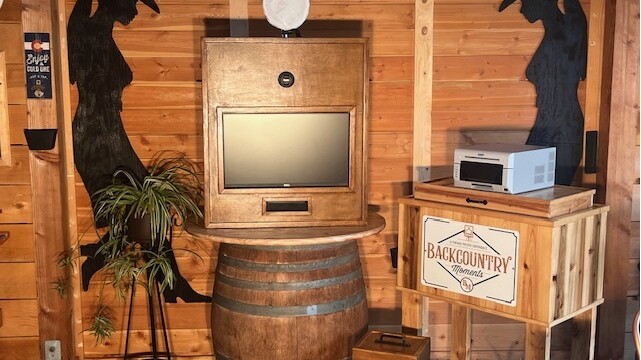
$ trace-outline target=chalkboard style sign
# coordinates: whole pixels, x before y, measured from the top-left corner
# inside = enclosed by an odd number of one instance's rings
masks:
[[[26,82],[27,98],[32,99],[52,99],[52,94],[50,43],[50,37],[48,33],[24,33],[24,39]]]

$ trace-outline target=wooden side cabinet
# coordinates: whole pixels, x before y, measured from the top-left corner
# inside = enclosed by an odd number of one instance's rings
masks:
[[[417,185],[414,197],[400,199],[399,212],[399,264],[397,286],[403,293],[403,328],[421,328],[410,314],[421,314],[422,301],[415,300],[422,296],[444,300],[452,304],[452,337],[451,359],[470,359],[470,309],[479,310],[526,323],[525,359],[550,359],[551,327],[571,319],[577,322],[579,331],[574,336],[572,346],[573,358],[593,359],[597,305],[602,303],[606,219],[608,207],[592,204],[593,190],[560,186],[519,195],[508,195],[453,187],[450,180]]]

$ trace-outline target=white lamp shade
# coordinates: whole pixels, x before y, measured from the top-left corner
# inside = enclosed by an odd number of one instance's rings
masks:
[[[306,19],[309,13],[310,0],[263,0],[263,9],[268,22],[275,27],[285,31],[296,29],[301,26]]]

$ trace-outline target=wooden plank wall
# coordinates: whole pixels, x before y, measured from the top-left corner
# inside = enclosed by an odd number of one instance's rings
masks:
[[[22,30],[21,23],[21,0],[5,0],[0,12],[0,49],[5,51],[8,93],[9,127],[0,129],[0,131],[10,133],[11,153],[12,160],[10,166],[0,166],[0,232],[9,232],[9,238],[4,242],[0,241],[0,350],[0,359],[35,359],[40,357],[38,334],[38,308],[36,286],[36,270],[33,232],[29,158],[29,154],[22,130],[27,127],[25,80]]]
[[[396,198],[409,193],[412,174],[412,114],[414,35],[414,0],[368,0],[312,0],[308,21],[333,20],[332,26],[317,26],[302,35],[306,37],[362,36],[370,38],[370,64],[369,203],[386,218],[387,228],[380,234],[360,241],[361,260],[365,275],[370,312],[370,325],[400,325],[400,295],[395,289],[396,275],[390,264],[389,249],[395,245],[398,226]],[[114,37],[134,73],[134,83],[124,91],[122,119],[134,148],[141,158],[148,161],[156,151],[169,149],[181,151],[197,162],[203,162],[200,73],[200,37],[220,33],[216,19],[229,19],[229,0],[157,0],[162,13],[156,14],[138,2],[139,16],[126,28],[116,25]],[[172,350],[179,355],[209,358],[212,353],[209,319],[210,306],[206,304],[185,304],[180,301],[176,304],[166,304]],[[190,248],[201,256],[201,260],[184,251],[176,251],[181,272],[198,292],[211,294],[217,247],[213,244],[196,243],[184,234],[175,241],[174,248]],[[97,239],[91,225],[89,199],[77,175],[78,231],[81,243],[91,243]],[[149,339],[145,309],[145,298],[137,296],[135,300],[131,351],[145,350]],[[104,358],[123,350],[124,344],[122,332],[116,333],[113,339],[105,344],[98,344],[86,331],[82,337],[85,358]],[[91,285],[88,292],[78,292],[82,303],[82,328],[86,329],[96,306],[100,286],[98,277]],[[125,329],[125,306],[105,288],[105,293],[118,319],[116,327]],[[264,19],[261,0],[249,0],[250,35],[255,19]],[[66,6],[69,15],[75,2],[68,0]],[[72,87],[72,105],[78,96]],[[279,36],[275,29],[272,36]]]

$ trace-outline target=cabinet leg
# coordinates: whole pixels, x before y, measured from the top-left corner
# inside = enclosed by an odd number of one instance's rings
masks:
[[[417,336],[424,336],[427,332],[427,328],[428,304],[429,300],[423,296],[408,292],[402,292],[402,317],[401,321],[402,329],[402,333],[405,334]]]
[[[471,355],[470,351],[471,345],[471,309],[462,306],[451,304],[452,321],[450,330],[451,344],[450,360],[467,360],[471,359]]]
[[[525,350],[525,360],[550,360],[551,336],[551,329],[550,327],[526,323]]]
[[[576,316],[570,320],[572,324],[571,360],[583,360],[587,359],[592,360],[594,359],[596,325],[596,314],[597,308],[596,306]]]

